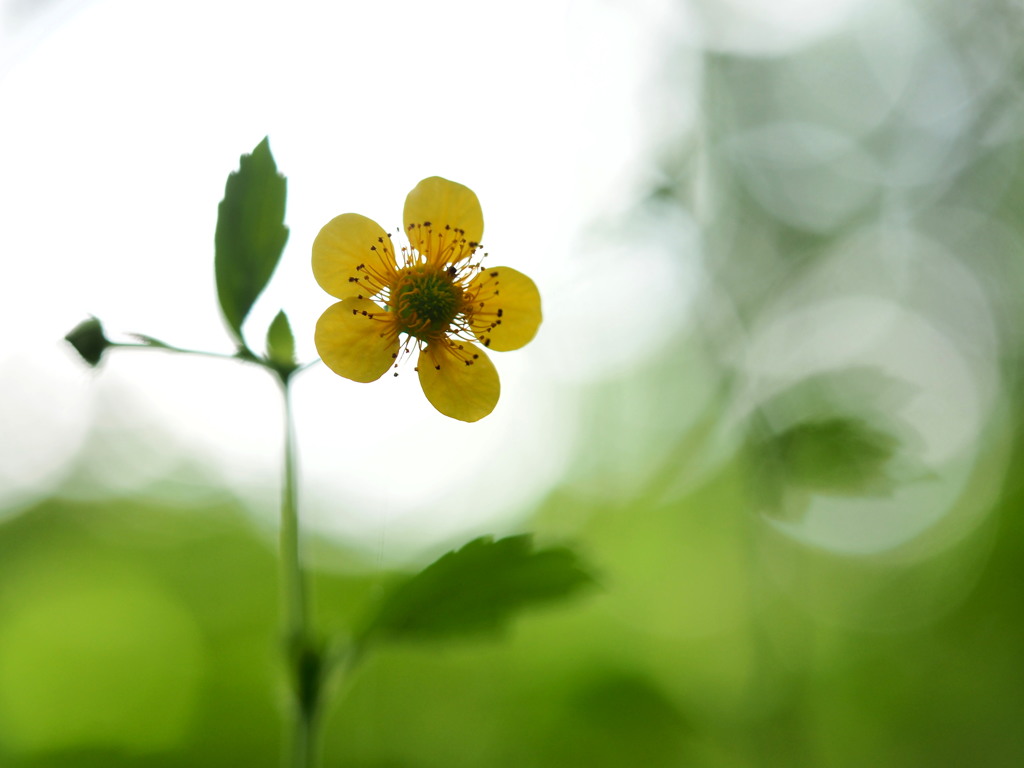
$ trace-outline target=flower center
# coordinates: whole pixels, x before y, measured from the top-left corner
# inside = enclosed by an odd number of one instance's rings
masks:
[[[391,300],[398,322],[399,331],[426,341],[440,333],[446,332],[459,313],[463,290],[453,282],[453,276],[449,272],[426,265],[418,265],[400,270],[391,292]]]

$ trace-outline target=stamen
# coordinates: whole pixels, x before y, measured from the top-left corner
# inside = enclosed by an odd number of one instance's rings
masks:
[[[350,281],[366,287],[366,292],[358,297],[371,299],[381,306],[381,311],[353,311],[383,325],[381,339],[405,339],[397,352],[392,354],[394,375],[407,358],[429,346],[443,344],[446,353],[469,367],[481,356],[465,345],[478,342],[490,347],[490,338],[483,334],[499,324],[502,310],[487,306],[498,294],[498,271],[492,271],[481,281],[482,263],[487,254],[480,249],[480,244],[466,239],[464,230],[447,224],[436,229],[430,221],[407,225],[408,244],[392,247],[390,234],[371,247],[377,259],[358,265]],[[441,363],[435,363],[435,369],[441,370]]]

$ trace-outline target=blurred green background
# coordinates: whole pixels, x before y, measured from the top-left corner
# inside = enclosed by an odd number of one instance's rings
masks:
[[[504,499],[454,463],[450,471],[470,486],[482,520],[445,528],[446,492],[432,492],[416,511],[421,529],[436,517],[442,534],[404,541],[395,528],[345,537],[320,526],[311,546],[320,626],[343,629],[394,569],[411,569],[480,532],[535,531],[539,542],[571,542],[593,566],[602,587],[593,594],[522,617],[505,637],[450,645],[394,647],[375,654],[350,682],[326,723],[326,767],[545,766],[855,767],[1016,766],[1024,759],[1024,537],[1021,472],[1024,329],[1024,174],[1020,166],[1024,120],[1024,9],[1011,0],[799,3],[692,2],[592,5],[639,20],[628,32],[605,26],[589,40],[614,61],[617,34],[659,43],[631,111],[644,137],[607,151],[626,183],[614,205],[582,204],[569,253],[544,256],[587,265],[581,272],[539,278],[549,319],[529,376],[540,390],[557,390],[563,420],[510,441],[529,450],[554,439],[570,446],[540,487],[497,517],[487,517]],[[85,415],[81,442],[56,472],[31,483],[3,473],[13,491],[0,523],[0,767],[275,766],[283,743],[283,672],[279,667],[274,472],[247,478],[250,494],[206,466],[198,446],[147,415],[159,401],[108,398]],[[467,454],[479,448],[518,483],[520,453],[461,436]],[[0,425],[12,458],[33,428],[8,408]],[[560,377],[581,348],[594,349],[603,362]],[[116,356],[92,379],[61,385],[87,391],[123,364]],[[278,416],[269,398],[262,406],[272,459]],[[559,305],[582,297],[596,314],[559,316]],[[300,442],[331,416],[300,413]],[[302,491],[316,508],[329,495],[312,476]],[[507,82],[502,97],[529,110],[529,97]],[[586,26],[592,6],[576,3],[568,20]],[[311,236],[288,209],[299,251]],[[81,401],[57,398],[48,407],[73,410]],[[529,397],[514,406],[533,425]],[[599,92],[581,65],[572,76]],[[349,453],[337,472],[360,472]],[[293,191],[303,182],[283,161]],[[493,35],[502,25],[473,18]],[[302,253],[286,269],[303,272]],[[11,19],[27,5],[8,3]]]

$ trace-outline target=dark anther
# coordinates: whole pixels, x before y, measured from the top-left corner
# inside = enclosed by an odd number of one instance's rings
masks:
[[[365,298],[361,294],[357,296],[357,299],[361,299]]]
[[[470,241],[468,244],[470,247],[475,249],[479,247],[479,243],[478,243],[474,241]]]
[[[446,231],[451,229],[450,225],[446,224],[445,227],[445,229]]]
[[[378,241],[379,243],[383,243],[383,239],[382,237],[378,237]]]
[[[485,347],[489,347],[492,339],[488,338],[483,341]]]
[[[427,221],[423,223],[423,227],[424,226],[428,227],[431,226],[431,222],[429,221]]]
[[[503,310],[500,308],[498,308],[496,313],[499,318],[503,316]]]
[[[449,266],[447,271],[449,275],[449,276],[454,277],[457,275],[457,271],[455,267],[453,266]]]
[[[371,252],[372,251],[376,251],[376,246],[374,245],[370,247]]]
[[[466,366],[468,366],[472,364],[472,361],[468,359],[464,361]]]
[[[496,271],[494,271],[490,273],[490,277],[494,278],[498,277],[499,273]]]
[[[393,376],[396,377],[398,377],[398,372],[394,372]]]
[[[397,359],[397,353],[392,353],[391,357],[393,358],[391,359]]]
[[[439,365],[435,365],[435,370],[440,370],[441,368],[442,367],[438,364]]]
[[[473,355],[473,359],[478,359],[479,357],[479,355],[475,353]]]
[[[357,315],[358,313],[359,312],[355,309],[353,309],[352,312],[353,315]]]
[[[364,310],[360,313],[364,316],[367,316],[367,312]]]

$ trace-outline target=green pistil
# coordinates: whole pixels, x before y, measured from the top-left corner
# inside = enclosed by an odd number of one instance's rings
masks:
[[[444,271],[425,267],[414,267],[405,271],[400,275],[391,300],[398,318],[400,331],[423,340],[447,330],[458,314],[462,291],[453,281],[451,275]]]

